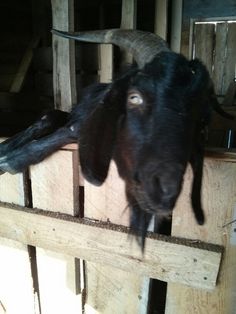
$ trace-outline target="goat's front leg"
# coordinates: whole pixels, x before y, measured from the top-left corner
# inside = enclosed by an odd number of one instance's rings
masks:
[[[8,172],[12,174],[24,171],[28,166],[38,163],[57,150],[61,147],[67,144],[77,142],[78,136],[78,131],[75,125],[69,124],[64,127],[58,129],[53,133],[37,140],[34,140],[28,143],[23,146],[17,148],[12,151],[10,151],[5,155],[0,158],[0,170],[3,172]]]
[[[49,112],[43,116],[33,124],[23,131],[18,133],[0,144],[0,156],[3,156],[9,153],[15,149],[21,147],[27,143],[31,142],[33,140],[41,138],[41,137],[51,133],[66,124],[69,114],[65,112],[57,110],[54,110]]]

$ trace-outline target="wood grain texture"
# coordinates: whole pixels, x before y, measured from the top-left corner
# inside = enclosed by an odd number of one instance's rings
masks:
[[[220,246],[203,243],[179,238],[175,238],[164,236],[158,236],[153,234],[146,239],[146,245],[144,255],[135,241],[128,240],[127,228],[89,222],[87,223],[69,216],[59,214],[47,213],[45,214],[43,210],[39,211],[16,207],[6,206],[1,203],[0,210],[0,235],[10,239],[15,240],[58,252],[63,252],[66,254],[104,265],[109,265],[127,272],[127,280],[129,280],[129,273],[142,275],[140,277],[147,277],[156,278],[170,282],[180,282],[184,284],[207,289],[214,289],[220,264],[222,251]],[[105,275],[114,283],[111,273]]]
[[[14,314],[23,313],[30,314],[37,313],[37,296],[34,294],[30,260],[28,252],[27,244],[24,244],[0,237],[0,301],[7,314],[8,313]],[[0,176],[0,201],[5,202],[12,203],[24,206],[25,204],[24,185],[23,174],[17,174],[13,176],[9,174],[4,174]]]
[[[225,66],[225,70],[222,90],[223,94],[225,94],[228,88],[230,83],[234,81],[236,77],[236,62],[235,58],[236,52],[236,23],[228,23],[227,45],[227,52]]]
[[[218,244],[223,245],[225,249],[224,255],[218,279],[218,284],[215,290],[210,293],[174,284],[169,284],[167,297],[166,312],[172,314],[192,313],[197,314],[209,312],[209,313],[220,314],[224,313],[231,314],[235,313],[236,304],[236,300],[235,296],[236,292],[236,274],[235,269],[236,259],[235,230],[236,192],[236,163],[230,161],[218,160],[206,158],[204,167],[203,196],[202,194],[204,210],[206,215],[206,223],[202,226],[198,226],[194,219],[189,200],[189,196],[192,177],[190,169],[186,172],[184,187],[175,209],[173,219],[172,234],[176,236],[180,236],[207,241]]]
[[[60,36],[53,36],[53,73],[54,97],[55,107],[62,110],[69,111],[71,110],[72,104],[76,104],[76,94],[75,71],[75,52],[74,41],[59,37]],[[74,31],[74,1],[72,0],[67,1],[61,0],[51,0],[52,8],[53,28],[65,31]]]
[[[136,29],[137,19],[137,0],[123,0],[122,3],[121,23],[120,28],[125,29]],[[122,64],[132,64],[133,62],[133,55],[130,53],[126,51],[122,51]]]
[[[155,3],[155,16],[154,33],[158,35],[164,39],[165,40],[167,39],[167,35],[168,27],[167,22],[168,24],[168,0],[156,0]]]
[[[56,212],[59,211],[62,213],[70,214],[75,216],[79,214],[78,201],[79,195],[74,195],[74,185],[78,183],[74,179],[74,171],[78,173],[78,169],[73,164],[73,152],[69,150],[66,151],[60,150],[39,164],[31,167],[32,196],[34,207],[37,207]]]
[[[33,206],[54,212],[59,212],[71,215],[78,215],[79,211],[79,196],[78,189],[79,185],[78,178],[78,158],[74,158],[75,153],[77,156],[77,150],[72,151],[68,150],[60,150],[39,164],[31,167],[32,196]],[[56,253],[49,250],[47,248],[37,248],[37,261],[39,282],[41,305],[43,313],[56,313],[61,314],[69,312],[70,314],[82,312],[82,304],[80,290],[80,264],[79,260],[67,255],[65,250]]]
[[[225,65],[227,53],[227,30],[228,24],[226,23],[219,23],[216,25],[215,46],[214,67],[213,73],[213,77],[215,89],[217,95],[223,95],[223,84],[225,69]]]
[[[195,24],[194,28],[194,35],[195,53],[194,57],[202,60],[206,66],[210,74],[212,73],[213,58],[214,42],[214,36],[215,28],[214,24]]]

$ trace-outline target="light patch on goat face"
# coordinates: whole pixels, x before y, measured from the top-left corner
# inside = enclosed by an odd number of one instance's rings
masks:
[[[70,126],[70,129],[73,133],[75,131],[75,127],[74,126]]]
[[[128,104],[130,107],[134,107],[138,106],[143,105],[143,98],[141,94],[137,91],[131,91],[128,93],[128,97],[127,100]]]

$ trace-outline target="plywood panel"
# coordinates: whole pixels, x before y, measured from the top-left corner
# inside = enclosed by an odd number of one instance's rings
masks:
[[[207,241],[223,245],[225,249],[224,257],[221,268],[216,289],[210,293],[194,289],[181,286],[177,284],[168,284],[168,294],[166,312],[172,314],[193,313],[197,314],[209,312],[209,313],[220,314],[224,313],[231,314],[235,313],[236,303],[236,274],[235,270],[236,260],[235,226],[236,198],[236,163],[230,161],[206,159],[204,167],[203,196],[203,204],[206,216],[206,222],[204,226],[198,226],[196,223],[192,213],[189,201],[189,194],[191,183],[192,175],[189,169],[186,175],[183,190],[174,212],[172,232],[173,235],[180,236]]]

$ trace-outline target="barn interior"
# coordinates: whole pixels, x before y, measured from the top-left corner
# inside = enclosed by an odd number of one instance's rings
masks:
[[[52,27],[52,13],[50,1],[15,1],[1,1],[1,41],[0,102],[1,118],[0,129],[3,136],[12,134],[24,128],[31,123],[44,111],[54,107],[53,92],[53,69],[52,37],[50,31]],[[227,0],[224,4],[220,1],[189,1],[185,0],[182,5],[181,22],[174,31],[175,13],[174,1],[168,1],[167,15],[166,20],[167,25],[161,31],[170,45],[177,45],[176,49],[189,58],[198,57],[206,64],[212,75],[218,97],[221,103],[225,106],[227,111],[234,110],[235,100],[235,29],[234,18],[236,10],[234,1]],[[115,0],[109,1],[102,1],[75,1],[74,8],[74,30],[87,30],[113,28],[121,27],[122,1]],[[78,97],[83,87],[99,79],[99,65],[97,61],[98,45],[81,44],[76,42],[76,89]],[[155,17],[155,7],[156,1],[152,0],[144,1],[139,0],[137,4],[135,21],[133,23],[137,29],[154,32],[158,26]],[[209,142],[209,146],[225,146],[231,130],[234,126],[231,122],[216,116],[212,121]],[[122,56],[117,48],[114,55],[114,69],[118,70],[121,64]],[[175,40],[180,42],[175,44],[174,39],[177,35],[172,32],[181,32],[181,37]],[[233,139],[231,145],[236,145]]]
[[[27,127],[43,114],[53,108],[69,111],[78,100],[84,87],[92,83],[101,81],[102,75],[100,56],[103,52],[98,44],[83,44],[76,42],[74,52],[72,46],[72,59],[74,60],[75,78],[70,99],[71,105],[62,105],[62,97],[55,86],[56,82],[54,70],[55,63],[55,51],[51,31],[54,26],[52,5],[61,10],[60,3],[65,2],[70,3],[73,10],[69,12],[69,29],[74,31],[116,28],[133,28],[156,33],[167,41],[172,50],[181,53],[189,59],[200,58],[206,65],[212,77],[218,99],[224,110],[236,116],[236,2],[232,0],[197,0],[193,1],[189,0],[96,0],[75,0],[71,1],[55,0],[1,0],[0,5],[0,30],[1,34],[0,55],[0,137],[6,137],[11,136]],[[236,121],[226,119],[214,113],[208,132],[207,147],[232,152],[236,147]],[[166,281],[152,280],[148,284],[147,300],[140,302],[140,313],[160,314],[165,313],[173,314],[182,313],[180,309],[174,313],[169,301],[170,306],[166,307],[167,289]],[[124,67],[125,60],[131,63],[133,59],[124,55],[116,46],[113,50],[112,65],[113,65],[112,76]],[[88,307],[86,313],[111,313],[112,305],[106,307],[101,300],[97,301],[94,312]],[[132,3],[133,12],[125,17],[125,3]],[[214,313],[234,313],[232,312],[221,312],[222,308],[213,309],[214,301],[210,309]],[[163,227],[163,234],[171,234],[171,225]],[[117,310],[111,291],[107,298],[113,299],[114,313],[123,313]],[[39,296],[38,278],[34,279],[34,289]],[[43,311],[44,303],[38,305],[38,313],[54,313]],[[36,259],[36,252],[32,248],[28,251],[32,259]],[[80,205],[83,201],[84,188],[80,187]],[[1,294],[0,297],[0,313],[9,313],[1,309]],[[144,296],[138,294],[139,302]],[[87,267],[92,273],[92,265]],[[230,298],[231,305],[236,302]],[[116,294],[121,287],[116,287]],[[196,309],[194,313],[202,313]],[[75,313],[73,309],[69,314]],[[82,298],[87,299],[84,294]]]

